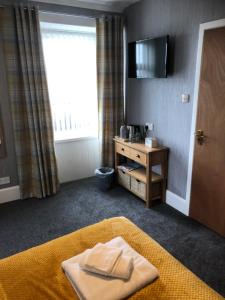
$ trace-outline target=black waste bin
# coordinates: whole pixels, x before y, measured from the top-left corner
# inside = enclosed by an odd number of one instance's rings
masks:
[[[114,169],[109,167],[102,167],[95,170],[95,173],[97,184],[100,190],[105,191],[106,191],[113,187],[114,181]]]

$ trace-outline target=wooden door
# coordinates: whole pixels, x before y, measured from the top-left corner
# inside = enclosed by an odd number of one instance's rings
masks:
[[[222,235],[225,236],[225,27],[207,30],[204,35],[202,55],[202,62],[200,75],[198,107],[196,131],[200,130],[197,137],[196,135],[194,154],[191,195],[190,216]]]

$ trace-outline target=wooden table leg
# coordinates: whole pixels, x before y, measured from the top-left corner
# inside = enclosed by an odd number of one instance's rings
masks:
[[[147,159],[146,176],[146,205],[148,208],[151,207],[152,203],[152,169],[151,162],[148,154]]]
[[[168,151],[164,151],[163,156],[161,167],[162,177],[163,175],[162,188],[162,201],[165,202],[166,200],[166,196],[167,180],[168,164]]]
[[[119,162],[119,155],[116,151],[116,148],[115,151],[115,174],[114,181],[116,185],[118,182],[118,167],[117,169]]]

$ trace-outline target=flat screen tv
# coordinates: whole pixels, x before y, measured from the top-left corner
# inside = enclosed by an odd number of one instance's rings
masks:
[[[165,36],[163,37],[148,39],[132,42],[128,44],[128,78],[166,78],[167,76],[168,52],[168,48],[169,36]]]

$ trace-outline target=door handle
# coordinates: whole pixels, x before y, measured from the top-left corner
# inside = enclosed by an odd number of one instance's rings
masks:
[[[204,135],[204,131],[200,129],[196,131],[195,134],[198,144],[201,145],[205,142],[206,136]]]

